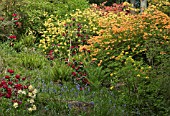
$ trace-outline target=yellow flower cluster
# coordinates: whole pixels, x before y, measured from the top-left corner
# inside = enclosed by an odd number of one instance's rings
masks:
[[[50,47],[52,43],[58,44],[61,46],[57,46],[64,49],[64,46],[67,46],[69,40],[66,39],[73,39],[77,38],[75,35],[76,32],[77,34],[77,28],[73,27],[74,28],[70,27],[69,26],[66,30],[65,24],[70,24],[74,22],[72,19],[75,19],[78,23],[82,24],[82,30],[84,30],[89,34],[93,34],[98,32],[98,24],[97,24],[100,12],[99,11],[95,11],[89,8],[83,11],[76,9],[75,13],[70,14],[66,14],[66,17],[71,17],[64,20],[59,19],[59,17],[57,16],[51,15],[49,19],[46,21],[45,21],[44,25],[46,28],[47,29],[42,32],[42,38],[40,41],[39,47],[43,49],[43,51],[45,51]],[[65,33],[68,32],[67,34],[67,38],[63,37],[64,32]],[[56,49],[55,52],[58,52],[59,50],[59,48],[54,48]]]

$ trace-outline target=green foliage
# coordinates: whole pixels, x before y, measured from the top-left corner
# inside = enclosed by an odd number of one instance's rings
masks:
[[[65,63],[65,62],[57,60],[54,60],[53,67],[52,66],[53,73],[53,77],[54,75],[53,80],[53,81],[57,82],[58,81],[62,81],[60,82],[67,81],[71,81],[71,74],[73,71],[73,69],[66,64]]]
[[[106,77],[106,73],[105,72],[102,68],[103,67],[97,67],[93,64],[86,64],[85,69],[88,75],[87,77],[89,80],[92,86],[96,87],[96,88],[100,87],[103,83]]]
[[[82,9],[82,10],[88,7],[88,3],[84,0],[77,0],[79,1],[73,0],[62,0],[58,1],[40,0],[36,1],[32,0],[29,0],[25,2],[28,4],[21,8],[22,11],[25,15],[24,28],[28,34],[32,34],[36,36],[36,37],[40,37],[41,35],[41,30],[45,28],[43,24],[49,17],[49,16],[53,15],[57,15],[61,17],[68,13],[68,14],[74,12],[75,9]],[[37,38],[36,42],[40,41],[39,40],[39,38]]]
[[[45,63],[46,59],[44,57],[38,54],[38,55],[35,53],[28,53],[30,54],[26,53],[22,53],[18,55],[21,65],[26,68],[30,70],[36,69],[37,68],[41,69],[47,64]]]
[[[106,1],[107,0],[88,0],[90,4],[94,3],[99,5],[100,4]]]

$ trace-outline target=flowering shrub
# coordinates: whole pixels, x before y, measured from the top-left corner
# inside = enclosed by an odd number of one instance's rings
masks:
[[[83,12],[77,9],[78,10],[74,13],[69,15],[72,17],[62,21],[58,20],[58,16],[51,15],[51,18],[50,18],[46,21],[44,25],[46,28],[47,29],[43,31],[42,39],[40,41],[39,47],[43,49],[43,50],[47,55],[49,59],[54,59],[54,57],[66,58],[74,55],[78,53],[79,45],[84,45],[89,38],[90,35],[95,35],[97,31],[97,26],[95,22],[97,21],[97,17],[99,17],[99,15],[97,15],[97,13],[92,10],[88,9],[84,10]],[[87,17],[88,14],[91,17]],[[83,19],[87,18],[86,19],[86,20]]]
[[[149,12],[151,13],[146,13],[139,15],[126,15],[122,13],[118,15],[114,14],[115,15],[111,15],[106,18],[101,17],[99,21],[99,26],[101,26],[101,30],[99,32],[99,36],[94,36],[92,37],[87,41],[88,45],[83,46],[79,47],[82,48],[91,49],[91,58],[97,60],[98,62],[98,66],[103,66],[109,68],[110,67],[117,69],[123,67],[122,63],[126,61],[124,60],[130,56],[131,56],[136,60],[141,61],[139,60],[144,60],[147,64],[152,65],[153,65],[151,62],[152,58],[148,58],[154,55],[150,55],[151,42],[153,46],[154,44],[155,43],[160,43],[156,45],[159,46],[159,50],[157,49],[159,53],[158,52],[157,57],[155,53],[155,60],[159,57],[167,54],[167,49],[164,48],[164,45],[168,47],[169,41],[168,37],[169,29],[169,17],[165,14],[161,12],[156,10],[154,11],[149,9],[145,12]],[[163,18],[164,20],[161,19]]]
[[[37,89],[36,89],[31,85],[29,83],[26,79],[26,77],[21,77],[21,75],[19,74],[15,74],[14,70],[10,69],[7,70],[7,75],[6,75],[1,79],[0,86],[0,98],[2,102],[6,106],[7,104],[7,107],[11,107],[11,106],[15,108],[25,108],[29,111],[33,111],[36,110],[35,102],[37,91]],[[2,101],[7,101],[5,102]]]

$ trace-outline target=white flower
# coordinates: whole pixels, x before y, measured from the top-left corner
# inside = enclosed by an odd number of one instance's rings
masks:
[[[30,99],[29,101],[30,103],[34,103],[34,99]]]
[[[35,110],[36,110],[36,106],[34,104],[32,109]]]
[[[35,94],[30,97],[35,98],[36,98],[36,94]]]
[[[22,94],[26,95],[26,92],[24,91],[22,91]]]
[[[28,108],[28,111],[32,112],[34,110],[32,108]]]
[[[37,89],[34,89],[32,93],[35,94],[37,93]]]
[[[30,97],[32,97],[32,93],[29,92],[28,95]]]
[[[32,85],[31,85],[28,87],[29,91],[33,91],[34,89]]]
[[[16,102],[13,104],[14,108],[17,108],[18,107],[18,103]]]
[[[21,92],[22,94],[22,90],[18,90],[19,95]]]

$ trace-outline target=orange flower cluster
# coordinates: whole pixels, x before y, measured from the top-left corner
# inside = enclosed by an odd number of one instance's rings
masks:
[[[153,38],[158,37],[163,39],[159,42],[163,44],[166,42],[168,43],[170,38],[169,39],[170,25],[170,17],[158,10],[154,9],[154,11],[149,8],[148,7],[148,11],[147,11],[142,14],[127,15],[123,12],[116,14],[113,12],[109,12],[107,16],[100,17],[98,23],[99,27],[101,28],[98,32],[98,36],[94,36],[89,39],[88,44],[90,45],[82,46],[88,49],[91,49],[92,57],[96,57],[99,51],[104,50],[106,51],[116,49],[115,47],[114,49],[115,44],[125,42],[130,43],[135,45],[131,45],[132,52],[136,52],[136,54],[147,50],[144,48],[139,48],[142,46],[137,46],[140,42]],[[113,58],[117,58],[113,55],[109,56],[109,52],[105,53],[110,57]],[[95,46],[98,45],[97,47]]]

